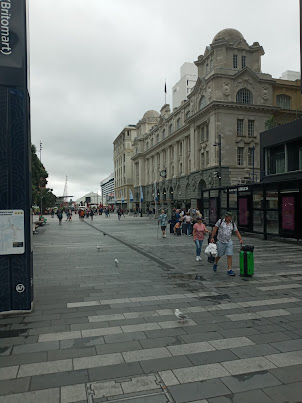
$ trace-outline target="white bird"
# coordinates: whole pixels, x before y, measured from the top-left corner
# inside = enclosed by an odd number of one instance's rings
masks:
[[[115,263],[116,267],[117,267],[119,263],[118,259],[115,259]]]
[[[98,244],[97,247],[98,252],[100,252],[101,248],[100,244],[99,246]]]
[[[183,324],[185,320],[185,319],[189,319],[189,316],[183,313],[177,309],[175,309],[175,316],[179,319],[181,320],[177,321],[180,323],[182,321]]]

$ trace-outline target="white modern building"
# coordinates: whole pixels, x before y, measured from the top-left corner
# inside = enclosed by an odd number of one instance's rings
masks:
[[[179,81],[173,86],[172,91],[172,99],[173,109],[177,108],[181,105],[182,101],[186,101],[188,96],[192,90],[196,83],[198,76],[198,70],[195,64],[186,62],[181,66],[180,71],[180,75],[181,77]]]
[[[77,208],[82,206],[85,207],[98,207],[100,203],[101,199],[101,196],[97,193],[93,192],[89,192],[91,193],[88,193],[82,197],[76,200],[75,203]]]
[[[114,172],[107,177],[107,178],[100,182],[101,191],[102,199],[102,205],[114,204],[114,196],[115,195],[114,190]]]
[[[282,73],[280,79],[284,80],[293,81],[299,80],[301,79],[301,75],[300,72],[288,70],[286,70],[286,71]]]

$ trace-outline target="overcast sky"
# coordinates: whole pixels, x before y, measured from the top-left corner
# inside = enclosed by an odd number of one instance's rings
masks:
[[[29,0],[31,87],[32,142],[39,150],[39,141],[43,143],[42,160],[49,174],[49,185],[57,196],[63,195],[65,178],[68,174],[68,193],[76,199],[91,191],[100,191],[99,182],[113,172],[113,141],[127,124],[136,124],[147,109],[159,110],[164,103],[164,83],[167,79],[167,103],[172,104],[172,87],[180,78],[179,68],[185,62],[194,62],[211,42],[216,33],[225,28],[235,28],[241,32],[250,45],[256,40],[263,46],[265,54],[262,58],[262,72],[268,73],[277,78],[286,70],[299,71],[299,0],[218,0],[212,1],[198,0]]]

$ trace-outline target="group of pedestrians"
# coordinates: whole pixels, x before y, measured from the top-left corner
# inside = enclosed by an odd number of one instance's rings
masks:
[[[193,209],[187,212],[174,209],[170,220],[163,209],[158,219],[158,223],[161,227],[162,237],[166,239],[166,230],[168,222],[170,222],[170,233],[177,235],[181,235],[181,229],[183,229],[183,233],[188,236],[193,235],[193,239],[196,249],[196,261],[202,261],[201,255],[202,247],[206,232],[210,234],[209,242],[216,242],[217,250],[217,256],[213,265],[213,271],[217,272],[219,259],[225,255],[227,256],[227,276],[236,276],[232,269],[233,243],[231,238],[233,233],[238,237],[240,244],[244,244],[240,233],[236,225],[232,220],[232,212],[228,211],[225,214],[224,218],[219,219],[216,223],[212,231],[208,230],[202,220],[202,216],[198,210]]]

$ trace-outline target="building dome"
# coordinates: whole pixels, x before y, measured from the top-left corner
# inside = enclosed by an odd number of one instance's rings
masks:
[[[227,41],[229,43],[233,43],[243,39],[244,41],[244,37],[243,36],[238,30],[230,28],[226,28],[228,29],[224,29],[217,33],[213,39],[212,43],[214,43],[218,41],[223,40]]]
[[[160,115],[157,111],[153,110],[148,110],[143,116],[143,118],[149,119],[152,118],[156,118],[160,117]]]

